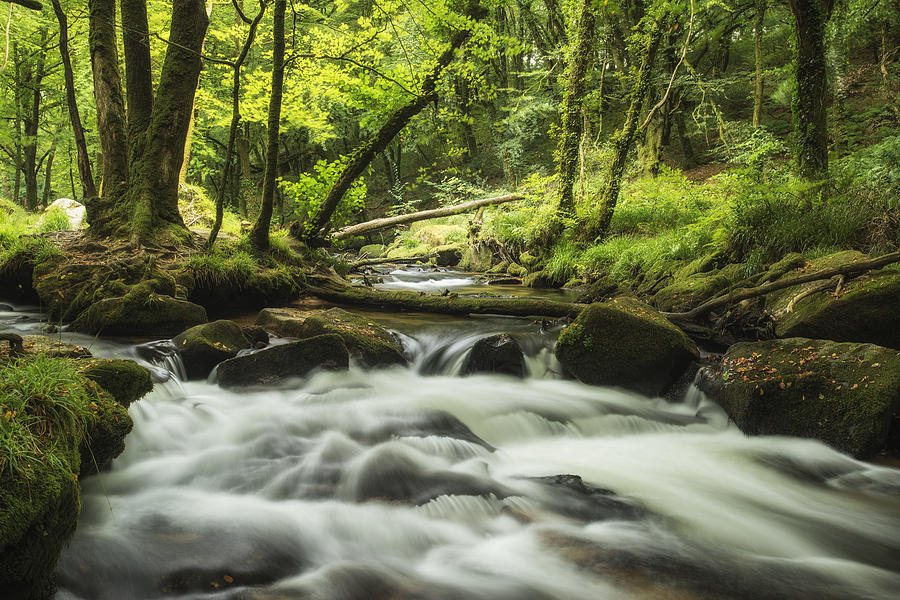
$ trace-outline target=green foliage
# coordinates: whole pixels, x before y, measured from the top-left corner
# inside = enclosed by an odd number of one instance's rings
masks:
[[[279,183],[282,191],[292,204],[294,208],[293,212],[298,219],[304,221],[317,212],[322,202],[349,161],[349,157],[345,156],[335,161],[318,160],[311,174],[301,174],[292,181],[280,178]],[[346,224],[351,216],[364,208],[364,199],[367,191],[364,179],[360,176],[350,187],[331,220],[334,227],[340,227]]]
[[[57,207],[54,207],[44,213],[38,224],[38,230],[42,233],[69,229],[69,221],[65,211]]]
[[[218,243],[213,250],[195,254],[189,258],[186,264],[186,268],[194,277],[197,282],[209,287],[225,284],[240,286],[250,278],[258,267],[257,259],[248,251],[249,243],[246,238],[242,238],[235,243]]]
[[[721,129],[721,136],[719,145],[713,151],[714,155],[735,165],[746,168],[758,173],[773,166],[775,159],[785,154],[787,150],[787,146],[784,141],[774,135],[763,127],[754,127],[745,121],[729,121]]]
[[[59,462],[61,458],[56,451],[58,445],[76,445],[83,439],[89,424],[97,418],[91,409],[92,402],[98,398],[98,390],[81,376],[73,363],[64,359],[52,359],[41,355],[8,362],[0,368],[0,474],[30,477],[35,467],[34,462],[39,462],[62,468],[72,468]]]

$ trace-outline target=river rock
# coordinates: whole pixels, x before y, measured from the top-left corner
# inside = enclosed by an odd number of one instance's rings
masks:
[[[373,367],[406,364],[400,344],[389,331],[365,317],[351,313],[339,308],[334,308],[324,311],[317,311],[305,319],[300,329],[298,337],[305,338],[331,332],[341,337],[354,359],[359,360],[364,366]]]
[[[359,251],[359,256],[362,258],[377,258],[383,256],[388,247],[382,244],[367,244],[369,245],[362,246]]]
[[[654,306],[660,310],[670,312],[684,312],[714,297],[733,285],[746,278],[745,266],[741,264],[729,264],[721,269],[708,272],[700,272],[676,279],[671,283],[654,294],[652,301]]]
[[[150,371],[133,361],[124,359],[93,359],[82,362],[81,374],[101,387],[113,397],[115,401],[127,408],[130,404],[144,396],[152,390],[153,384]]]
[[[719,365],[702,368],[697,379],[698,386],[720,404],[743,432],[750,435],[785,435],[817,439],[856,457],[870,456],[885,447],[896,414],[900,408],[900,352],[871,344],[843,343],[802,338],[785,339],[734,344],[727,352]]]
[[[339,335],[325,334],[294,342],[270,347],[251,354],[247,354],[229,359],[219,364],[217,369],[218,383],[223,387],[230,387],[260,385],[275,385],[287,379],[303,377],[316,368],[331,369],[347,369],[349,362],[349,351]]]
[[[220,362],[236,356],[240,350],[249,348],[250,344],[237,323],[227,320],[219,320],[195,326],[179,334],[173,338],[173,342],[181,357],[185,367],[186,373],[189,379],[205,379],[213,368]]]
[[[766,297],[766,308],[773,315],[776,325],[775,332],[780,337],[805,337],[846,342],[862,342],[900,349],[900,277],[900,272],[889,268],[876,271],[848,280],[836,296],[837,284],[818,281],[773,292]],[[805,271],[812,271],[841,266],[868,258],[863,254],[853,250],[834,254],[811,261]],[[795,277],[800,273],[791,270],[784,277]]]
[[[634,299],[622,297],[609,302],[591,304],[580,313],[574,322],[560,334],[555,350],[556,355],[565,370],[584,383],[599,385],[621,386],[652,395],[658,395],[678,379],[681,374],[699,355],[696,345],[679,329],[648,305]]]
[[[523,378],[526,373],[526,366],[523,352],[517,341],[508,334],[498,334],[478,340],[473,346],[462,367],[462,374],[466,375],[481,372],[501,373]]]
[[[304,321],[312,314],[317,311],[304,310],[288,307],[281,308],[266,308],[260,311],[255,321],[255,325],[261,327],[266,331],[280,337],[301,337],[301,332]]]
[[[249,343],[254,347],[260,348],[268,345],[270,341],[269,334],[262,327],[256,326],[246,326],[241,328],[242,333]]]

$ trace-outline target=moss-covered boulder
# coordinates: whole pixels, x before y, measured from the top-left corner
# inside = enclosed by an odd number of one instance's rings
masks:
[[[618,298],[610,302],[591,304],[580,313],[574,322],[560,334],[555,350],[556,355],[565,370],[584,383],[599,385],[620,386],[653,395],[659,394],[678,379],[679,375],[700,355],[696,346],[685,334],[649,306],[632,298]]]
[[[255,321],[255,325],[274,335],[281,337],[301,337],[302,327],[306,319],[317,311],[311,310],[305,310],[289,307],[281,308],[266,308],[260,311]]]
[[[227,360],[219,364],[216,371],[219,385],[223,387],[241,387],[257,385],[276,385],[286,380],[305,376],[315,369],[347,369],[349,364],[349,351],[339,335],[325,334],[294,342],[270,347],[251,354],[247,354]]]
[[[359,250],[359,256],[364,257],[375,258],[383,256],[388,247],[383,244],[370,244],[362,246]]]
[[[699,387],[721,405],[742,431],[750,435],[787,435],[817,439],[856,457],[868,457],[884,448],[892,423],[900,407],[900,352],[871,344],[843,343],[802,338],[785,339],[734,344],[719,364],[702,368],[697,379]]]
[[[452,244],[435,247],[432,251],[435,264],[440,267],[451,267],[459,265],[463,258],[465,248],[465,244]]]
[[[506,374],[521,378],[525,376],[527,369],[524,354],[518,342],[508,334],[498,334],[477,340],[473,346],[462,367],[462,374],[467,375],[482,372]]]
[[[372,367],[406,364],[401,345],[389,331],[365,317],[337,308],[316,312],[305,319],[301,328],[299,337],[306,338],[328,333],[337,334],[343,340],[350,352],[352,357],[365,366]]]
[[[23,337],[23,345],[25,353],[40,354],[53,358],[88,358],[92,356],[90,351],[85,347],[60,341],[49,336],[39,335],[27,335]]]
[[[102,389],[111,394],[115,401],[127,408],[130,404],[152,391],[153,383],[150,372],[145,368],[131,360],[121,359],[93,359],[88,361],[79,362],[81,375],[99,385]]]
[[[674,281],[654,294],[652,300],[653,305],[659,310],[669,312],[684,312],[712,298],[745,278],[744,265],[738,264],[730,264],[721,269],[705,272],[700,272],[684,277],[676,277]]]
[[[900,271],[887,268],[856,277],[845,282],[839,291],[836,282],[818,281],[777,291],[766,296],[766,308],[773,315],[776,325],[775,332],[780,337],[804,337],[849,342],[862,342],[900,349]],[[794,277],[801,273],[835,267],[865,259],[865,255],[850,250],[812,261],[800,271],[790,271],[783,277]]]
[[[149,389],[149,373],[131,361],[96,361],[92,359],[52,358],[42,354],[28,354],[0,362],[0,597],[28,600],[42,600],[52,597],[54,589],[53,574],[59,554],[75,530],[81,506],[78,479],[103,468],[123,450],[125,437],[133,425],[125,407],[113,395],[113,391],[132,399]],[[108,375],[114,371],[122,380],[143,371],[143,384],[115,388],[116,380]],[[94,380],[104,380],[113,390],[107,391]]]
[[[244,335],[240,326],[235,322],[228,320],[219,320],[195,326],[179,334],[173,338],[173,342],[181,357],[185,367],[186,373],[189,379],[205,379],[216,365],[223,361],[236,356],[240,350],[249,348],[250,344]]]
[[[202,306],[166,295],[162,295],[140,286],[136,286],[124,296],[104,299],[91,305],[74,320],[73,328],[77,331],[107,335],[170,337],[188,328],[208,321],[206,311]]]
[[[543,270],[527,274],[524,279],[524,285],[528,287],[543,289],[558,288],[567,282],[561,280],[548,271]]]

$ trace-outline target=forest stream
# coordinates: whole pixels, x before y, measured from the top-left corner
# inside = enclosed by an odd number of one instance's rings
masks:
[[[180,362],[170,343],[130,344],[63,333],[63,339],[89,346],[96,356],[154,357],[155,390],[129,409],[136,426],[111,470],[83,481],[83,508],[77,532],[58,563],[56,600],[173,599],[482,599],[487,600],[637,598],[657,599],[896,598],[900,583],[900,470],[854,460],[812,440],[743,436],[717,406],[692,387],[680,404],[562,379],[551,350],[557,331],[549,322],[493,317],[465,319],[370,313],[399,334],[411,359],[410,367],[318,373],[283,387],[230,391],[209,382],[180,381]],[[459,376],[464,355],[477,339],[496,332],[511,332],[526,352],[529,375],[523,379],[487,374]],[[409,270],[392,271],[380,286],[436,292],[497,293],[464,274]],[[39,312],[0,305],[0,325],[22,333],[39,330]]]

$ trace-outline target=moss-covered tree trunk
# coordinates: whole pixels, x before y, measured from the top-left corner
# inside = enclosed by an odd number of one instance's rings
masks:
[[[322,235],[340,202],[353,183],[365,170],[376,156],[387,148],[390,143],[417,114],[438,97],[437,84],[443,72],[453,59],[455,51],[465,43],[471,35],[470,29],[456,31],[451,38],[450,46],[438,57],[437,62],[425,78],[420,93],[392,114],[373,138],[354,151],[350,161],[341,173],[316,213],[305,226],[303,236],[307,240],[312,240]],[[474,18],[484,17],[485,11],[475,2],[468,12]]]
[[[41,45],[33,59],[29,59],[25,69],[24,76],[20,83],[26,92],[24,98],[26,104],[21,112],[24,131],[24,140],[22,144],[22,171],[24,176],[25,190],[25,207],[29,212],[37,209],[39,204],[38,191],[38,174],[40,167],[40,162],[37,157],[40,122],[40,115],[41,101],[43,97],[42,85],[45,74],[46,48],[49,33],[45,27],[41,32]]]
[[[100,195],[123,201],[128,179],[126,120],[116,41],[116,0],[89,0],[89,38],[98,130],[101,147],[101,159],[100,170],[101,176]],[[89,203],[88,218],[93,227],[110,218],[103,209],[100,214],[91,214]]]
[[[257,250],[268,250],[270,245],[269,232],[273,209],[278,165],[279,147],[279,130],[282,101],[285,44],[284,35],[284,18],[286,7],[286,0],[276,0],[274,5],[273,48],[273,65],[270,100],[268,116],[267,152],[260,211],[249,235],[251,244]]]
[[[59,38],[59,49],[63,68],[65,85],[67,106],[77,153],[77,164],[82,190],[83,198],[91,198],[97,195],[84,133],[76,98],[73,72],[68,45],[68,37],[67,18],[58,0],[51,0],[60,29]]]
[[[754,42],[755,62],[755,83],[752,125],[755,127],[759,126],[764,90],[763,74],[764,68],[762,46],[762,40],[764,23],[767,6],[767,0],[755,0]]]
[[[569,78],[563,108],[562,131],[558,152],[558,166],[560,193],[558,208],[559,217],[574,214],[574,188],[579,156],[579,146],[583,132],[582,123],[582,108],[585,91],[585,81],[588,68],[591,62],[595,28],[595,15],[592,0],[583,0],[581,7],[576,36],[568,66]]]
[[[151,120],[153,105],[152,71],[149,49],[149,30],[146,0],[120,0],[122,24],[122,34],[125,68],[127,114],[127,136],[129,143],[129,160],[132,164],[139,156],[141,144]]]
[[[833,7],[833,0],[789,0],[794,17],[794,64],[795,88],[792,103],[792,112],[794,127],[795,157],[800,175],[809,179],[821,179],[828,171],[828,139],[826,105],[827,83],[825,49],[825,34],[826,24]]]
[[[641,64],[632,86],[630,103],[623,126],[611,137],[614,153],[613,160],[607,168],[606,179],[600,200],[599,213],[596,223],[586,229],[586,236],[591,238],[604,236],[608,230],[616,207],[628,155],[632,148],[638,125],[638,119],[651,84],[651,75],[657,51],[660,44],[663,22],[668,18],[668,13],[663,13],[655,18],[646,34],[640,57]]]

